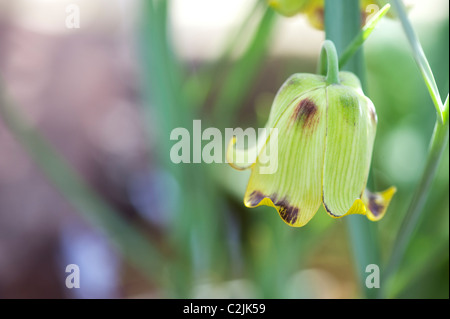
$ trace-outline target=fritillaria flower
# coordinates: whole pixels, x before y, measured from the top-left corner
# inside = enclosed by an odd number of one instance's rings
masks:
[[[325,0],[266,0],[269,6],[280,14],[289,17],[299,14],[304,14],[307,18],[310,25],[317,29],[322,30],[324,29],[324,4]],[[388,2],[387,0],[360,0],[362,22],[365,21],[368,15],[373,14]],[[388,13],[388,16],[394,17],[393,13]]]
[[[392,187],[382,193],[371,193],[366,188],[377,124],[377,116],[373,103],[363,93],[359,79],[351,72],[340,72],[337,67],[329,69],[327,76],[311,74],[295,74],[288,78],[279,90],[274,100],[266,127],[276,129],[277,134],[270,133],[260,138],[256,146],[245,150],[236,149],[236,139],[232,139],[228,147],[227,158],[231,166],[237,169],[252,169],[244,199],[245,206],[250,207],[265,205],[276,208],[281,218],[289,225],[299,227],[307,224],[322,204],[330,216],[337,218],[352,214],[362,214],[372,221],[376,221],[382,218],[396,189]],[[265,173],[263,169],[265,164],[260,162],[262,154],[277,162],[276,172]],[[243,152],[251,161],[244,163],[236,163],[236,155]],[[329,49],[331,45],[335,55],[334,45],[326,40]]]

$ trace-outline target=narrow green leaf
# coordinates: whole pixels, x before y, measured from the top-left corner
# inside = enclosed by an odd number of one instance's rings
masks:
[[[354,39],[347,47],[341,55],[339,61],[339,65],[341,69],[361,46],[374,30],[376,26],[383,16],[387,13],[390,8],[390,4],[386,4],[383,8],[378,11],[366,24]]]
[[[425,55],[419,40],[407,16],[405,8],[403,3],[399,0],[392,0],[395,9],[401,22],[403,28],[406,36],[411,46],[413,53],[413,55],[420,70],[434,105],[436,110],[438,119],[441,124],[444,120],[443,115],[443,105],[435,79],[427,59]]]
[[[389,293],[392,278],[398,270],[411,240],[414,231],[417,227],[424,207],[441,158],[449,138],[449,126],[448,119],[444,124],[436,120],[434,131],[431,140],[425,167],[420,180],[399,230],[393,246],[383,278],[381,295],[385,295]],[[448,98],[446,104],[448,108]]]

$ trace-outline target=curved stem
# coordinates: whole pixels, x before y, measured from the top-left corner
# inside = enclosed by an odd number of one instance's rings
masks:
[[[398,269],[414,232],[419,221],[433,181],[443,152],[447,144],[449,136],[449,126],[448,115],[449,101],[448,96],[444,105],[444,115],[443,124],[437,119],[435,126],[429,149],[427,161],[420,181],[399,231],[393,247],[393,249],[387,265],[385,269],[383,289],[380,292],[385,296],[388,292],[391,279]]]
[[[399,0],[394,0],[392,2],[400,21],[403,28],[406,36],[411,46],[413,53],[414,58],[421,72],[426,85],[436,110],[438,119],[441,124],[443,124],[443,109],[444,107],[440,96],[439,91],[432,72],[430,66],[420,43],[407,16],[405,7],[403,3]]]
[[[335,46],[333,42],[329,40],[325,40],[322,46],[320,57],[320,72],[322,75],[326,75],[326,82],[329,84],[339,84],[339,63],[337,51]]]

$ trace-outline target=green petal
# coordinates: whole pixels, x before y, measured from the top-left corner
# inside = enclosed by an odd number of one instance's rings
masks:
[[[325,87],[305,92],[293,100],[280,93],[276,102],[283,98],[283,102],[290,101],[282,105],[274,105],[274,110],[279,116],[278,120],[272,120],[273,127],[277,129],[277,134],[271,135],[252,169],[251,175],[244,199],[244,204],[248,207],[253,207],[264,205],[275,207],[284,221],[289,225],[298,227],[306,224],[314,215],[320,206],[321,202],[322,184],[322,170],[325,153],[326,113],[326,100]],[[277,169],[271,174],[264,174],[263,170],[269,161],[277,164]]]
[[[357,76],[354,73],[345,71],[341,71],[340,73],[339,71],[339,76],[340,84],[344,86],[350,87],[356,90],[359,94],[363,95],[363,93],[361,87],[361,83]]]
[[[287,79],[278,91],[273,103],[269,117],[266,127],[275,127],[275,123],[279,120],[281,115],[286,111],[288,106],[296,99],[301,95],[318,88],[326,86],[325,77],[320,75],[302,73],[294,74]]]
[[[328,213],[335,218],[350,214],[366,214],[366,207],[360,199],[365,188],[371,160],[373,144],[376,130],[376,117],[375,110],[371,101],[352,87],[343,85],[332,85],[327,87],[328,110],[326,147],[323,180],[323,202]]]
[[[325,87],[325,80],[324,76],[311,74],[299,74],[294,74],[287,79],[278,91],[273,103],[264,134],[259,134],[257,144],[245,149],[240,149],[235,146],[239,141],[232,137],[227,147],[226,160],[234,169],[243,170],[250,168],[255,163],[258,156],[265,144],[270,134],[270,129],[275,127],[281,116],[287,110],[288,106],[292,104],[294,100],[299,98],[301,95],[321,87]]]

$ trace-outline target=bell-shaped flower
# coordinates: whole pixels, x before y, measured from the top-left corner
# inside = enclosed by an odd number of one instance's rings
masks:
[[[338,72],[337,67],[335,71],[329,72],[327,76],[311,74],[293,74],[280,88],[273,103],[266,127],[268,134],[259,138],[256,146],[244,150],[236,147],[236,138],[231,139],[227,152],[227,160],[233,168],[242,169],[251,168],[251,174],[244,198],[244,206],[251,207],[266,205],[276,208],[282,219],[291,226],[303,226],[313,217],[322,203],[330,216],[337,218],[352,214],[364,214],[373,222],[382,218],[396,189],[392,187],[381,193],[370,193],[366,188],[377,124],[377,116],[373,103],[363,93],[359,79],[351,72]],[[275,170],[267,170],[267,162],[276,163]],[[239,162],[238,158],[247,158]]]

